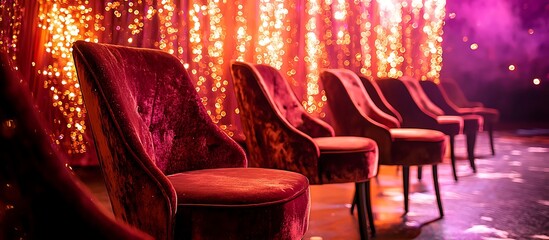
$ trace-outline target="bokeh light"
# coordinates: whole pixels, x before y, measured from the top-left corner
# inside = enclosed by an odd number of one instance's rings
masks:
[[[24,61],[18,63],[33,71],[24,74],[32,82],[39,81],[50,101],[52,125],[57,126],[52,136],[59,145],[67,145],[67,152],[74,155],[87,152],[87,140],[86,111],[81,95],[72,59],[71,46],[74,41],[82,40],[160,49],[178,57],[190,74],[201,100],[212,120],[231,136],[239,127],[238,110],[232,95],[229,63],[235,60],[266,64],[273,66],[285,74],[309,113],[323,117],[323,108],[327,99],[318,79],[321,68],[347,68],[361,73],[369,77],[396,77],[407,75],[420,79],[430,79],[438,81],[442,67],[442,40],[446,0],[365,0],[358,1],[332,0],[260,0],[256,1],[188,0],[110,0],[38,0],[35,9],[17,0],[11,1],[1,0],[2,21],[1,43],[7,47],[13,59],[17,58],[19,50],[40,47]],[[36,37],[26,39],[25,45],[21,45],[20,36],[22,31],[36,31]],[[37,14],[38,26],[21,29],[22,24],[33,19],[32,13]]]

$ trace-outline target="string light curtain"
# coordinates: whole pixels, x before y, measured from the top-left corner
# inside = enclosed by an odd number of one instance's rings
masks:
[[[254,1],[236,0],[122,0],[118,1],[92,0],[0,0],[1,23],[0,42],[17,63],[17,67],[29,84],[43,115],[50,121],[53,139],[73,158],[73,165],[93,164],[92,145],[88,135],[85,110],[72,59],[71,44],[78,40],[160,49],[178,57],[190,73],[202,102],[212,119],[231,136],[239,133],[238,109],[232,93],[230,63],[235,60],[267,64],[283,71],[308,112],[324,118],[323,108],[327,99],[318,78],[321,68],[347,68],[361,73],[371,78],[409,76],[437,81],[442,67],[442,39],[446,0],[258,0]]]

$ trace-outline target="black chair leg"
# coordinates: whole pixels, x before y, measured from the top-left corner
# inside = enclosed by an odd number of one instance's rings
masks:
[[[422,166],[418,166],[417,173],[417,178],[420,182],[422,179]]]
[[[358,197],[356,190],[355,189],[355,193],[354,193],[352,202],[350,210],[351,215],[354,214],[354,209],[356,205]]]
[[[450,141],[450,155],[452,167],[452,171],[455,182],[459,181],[458,180],[456,169],[455,149],[455,137],[454,135],[450,135],[449,137]]]
[[[408,199],[409,191],[409,166],[403,166],[403,185],[404,203],[405,213],[408,213],[409,207]]]
[[[493,156],[495,155],[495,151],[493,135],[493,128],[492,124],[487,124],[489,137],[490,144],[491,148],[491,152]]]
[[[369,222],[368,221],[369,224],[372,237],[375,237],[376,233],[376,231],[374,221],[374,217],[373,213],[372,208],[371,194],[370,181],[368,181],[365,186],[365,192],[366,196],[365,201],[366,199],[366,205]]]
[[[438,178],[438,169],[437,165],[433,165],[432,168],[433,181],[435,189],[435,191],[438,207],[439,212],[441,219],[444,215],[441,198],[440,193]]]
[[[476,137],[476,132],[470,132],[472,133],[467,133],[466,136],[467,153],[471,168],[475,174],[477,171],[475,163],[475,152],[474,154],[475,149]]]
[[[360,236],[361,240],[365,240],[369,239],[368,229],[367,225],[368,219],[367,215],[366,186],[367,182],[358,182],[356,183],[355,184],[355,192],[358,196],[357,203],[357,209],[358,213],[359,225]]]

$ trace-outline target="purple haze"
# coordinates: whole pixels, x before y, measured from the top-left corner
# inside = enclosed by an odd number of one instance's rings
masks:
[[[470,98],[484,102],[490,106],[499,108],[503,119],[526,121],[525,120],[549,120],[549,90],[549,0],[459,0],[455,1],[447,1],[447,15],[444,29],[442,81],[451,77],[462,86]],[[537,86],[532,82],[537,77],[541,82]],[[472,43],[478,44],[478,49],[471,50]],[[510,65],[516,66],[514,71],[509,70]],[[541,108],[537,107],[540,102],[545,102]]]

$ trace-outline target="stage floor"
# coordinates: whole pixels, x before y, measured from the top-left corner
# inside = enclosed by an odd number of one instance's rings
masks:
[[[496,155],[492,156],[490,152],[487,132],[481,133],[477,136],[476,157],[477,173],[473,174],[466,159],[465,140],[464,136],[457,136],[456,141],[456,151],[459,182],[453,182],[448,156],[439,167],[439,180],[445,215],[443,219],[438,219],[438,212],[432,182],[431,167],[424,167],[423,180],[417,181],[415,167],[411,168],[410,212],[403,217],[402,172],[395,166],[381,166],[378,178],[371,181],[373,206],[377,231],[376,239],[533,239],[549,239],[549,130],[543,129],[524,129],[495,131]],[[357,214],[351,215],[349,210],[354,190],[354,183],[311,186],[312,204],[309,229],[304,240],[346,240],[359,239]],[[80,168],[74,170],[89,187],[103,205],[110,209],[109,200],[99,170],[95,168]]]

